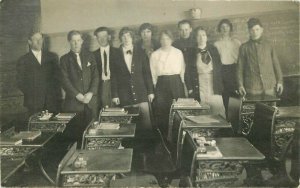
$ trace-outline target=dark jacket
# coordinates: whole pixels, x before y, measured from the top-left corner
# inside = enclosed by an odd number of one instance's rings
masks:
[[[197,55],[198,53],[197,48],[191,48],[189,49],[188,50],[188,59],[186,65],[185,75],[185,79],[186,85],[188,90],[193,90],[193,94],[189,97],[192,97],[199,101],[201,101],[199,91],[199,79],[197,69]],[[222,67],[220,56],[217,50],[217,48],[210,44],[207,44],[207,49],[209,52],[212,58],[213,68],[213,86],[214,94],[218,94],[221,95],[223,91],[223,87],[221,73],[221,65]]]
[[[160,48],[160,44],[156,41],[157,40],[151,39],[151,42],[153,47],[153,51],[158,50],[156,49]],[[136,43],[137,48],[141,49],[142,50],[147,54],[146,50],[143,48],[143,42],[144,41],[140,40]],[[149,58],[150,60],[150,57]]]
[[[100,48],[96,49],[98,50],[93,51],[93,52],[95,59],[97,67],[99,74],[99,80],[98,95],[99,97],[98,104],[100,107],[102,106],[101,101],[101,96],[100,96],[102,92],[101,93],[102,83],[102,60],[100,50]],[[111,46],[110,45],[109,54],[110,72],[112,72],[112,70],[111,65],[118,61],[118,57],[119,53],[118,49]]]
[[[76,56],[71,50],[70,52],[62,56],[60,60],[61,80],[64,91],[65,89],[66,95],[64,105],[64,111],[69,112],[79,112],[84,110],[84,104],[77,100],[76,97],[77,94],[82,93],[83,95],[89,92],[93,92],[93,96],[91,100],[87,106],[94,111],[96,111],[97,105],[97,98],[96,98],[98,90],[99,80],[99,75],[96,64],[94,56],[91,52],[85,51],[81,51],[80,55],[82,66],[82,71],[77,62]]]
[[[119,60],[112,65],[113,69],[111,77],[112,93],[112,98],[119,98],[120,100],[121,106],[131,105],[136,104],[143,102],[147,102],[148,100],[147,96],[154,93],[153,90],[153,85],[151,73],[150,68],[149,61],[146,54],[140,49],[134,46],[131,68],[131,73],[128,69],[124,58],[122,46],[119,49]]]
[[[49,112],[58,112],[60,107],[61,95],[60,85],[59,80],[59,71],[58,58],[56,54],[42,50],[41,63],[40,65],[31,50],[19,59],[17,65],[17,84],[19,89],[23,92],[24,96],[24,106],[28,108],[31,113],[38,112],[42,110],[49,110]]]
[[[282,84],[283,81],[282,74],[278,58],[274,49],[271,43],[263,38],[262,38],[256,42],[252,40],[250,40],[240,46],[239,55],[237,66],[237,76],[238,86],[241,87],[243,86],[248,93],[254,93],[259,92],[263,90],[269,90],[274,89],[277,83]]]

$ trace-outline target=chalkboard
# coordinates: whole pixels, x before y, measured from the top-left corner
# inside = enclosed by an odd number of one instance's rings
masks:
[[[283,11],[275,11],[243,15],[236,15],[219,18],[202,19],[196,20],[191,20],[193,27],[202,26],[207,30],[209,41],[213,43],[215,41],[220,37],[217,31],[217,26],[219,21],[224,18],[228,18],[233,24],[233,36],[241,41],[242,43],[246,42],[249,38],[247,22],[252,16],[260,19],[264,28],[264,35],[269,41],[273,43],[279,59],[284,76],[296,75],[300,75],[299,46],[299,12],[288,10]],[[51,44],[49,49],[61,55],[70,51],[66,39],[67,33],[61,33],[57,34],[50,34],[49,39]],[[171,30],[176,38],[178,37],[177,23],[173,22],[174,23],[154,24],[156,29],[154,36],[156,39],[159,31],[166,29]],[[98,44],[93,34],[93,30],[86,31],[82,31],[85,33],[85,47],[90,50],[94,50],[98,48]],[[116,47],[119,47],[120,43],[118,36],[119,31],[121,27],[119,28],[110,28],[114,31],[112,44]],[[133,25],[128,24],[127,26],[135,30],[137,35],[139,25]]]

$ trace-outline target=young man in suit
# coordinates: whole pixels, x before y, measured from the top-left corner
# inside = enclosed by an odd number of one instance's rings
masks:
[[[279,61],[274,48],[270,42],[266,40],[263,36],[263,28],[262,24],[259,19],[255,18],[250,18],[248,22],[247,21],[250,36],[250,40],[240,46],[239,55],[237,66],[237,78],[239,89],[239,93],[244,96],[248,93],[248,94],[253,95],[257,95],[264,94],[276,96],[277,95],[281,95],[283,91],[283,81],[282,74],[280,66]]]
[[[193,39],[192,34],[193,29],[192,26],[191,22],[188,20],[182,20],[178,22],[179,35],[180,37],[178,40],[174,41],[173,46],[181,50],[186,60],[187,51],[188,49],[196,46],[196,41]]]
[[[28,110],[30,115],[45,110],[49,110],[49,112],[59,112],[60,108],[61,97],[61,93],[58,74],[59,70],[58,58],[56,54],[43,50],[43,35],[38,31],[34,31],[29,34],[28,42],[30,49],[28,53],[23,56],[18,60],[17,67],[17,85],[19,89],[23,92],[24,96],[24,105]]]
[[[94,34],[96,37],[99,44],[100,48],[99,48],[93,52],[96,61],[99,74],[100,82],[99,81],[98,99],[98,103],[99,109],[112,106],[111,89],[111,67],[110,65],[117,62],[117,58],[118,50],[110,45],[111,38],[111,34],[110,30],[106,27],[100,27],[95,30]]]
[[[97,118],[97,96],[99,81],[99,76],[94,56],[91,52],[86,51],[82,49],[83,40],[82,35],[79,31],[73,30],[68,33],[68,40],[71,48],[70,52],[62,56],[60,60],[61,79],[62,85],[66,95],[63,107],[63,112],[73,112],[77,113],[77,117],[76,125],[74,125],[68,130],[66,134],[72,138],[78,141],[79,146],[81,143],[82,133],[92,118]]]
[[[119,50],[119,60],[113,65],[112,74],[112,98],[114,105],[126,106],[130,106],[139,107],[141,112],[140,116],[141,120],[141,124],[137,128],[137,137],[148,136],[152,134],[152,126],[150,118],[149,107],[148,102],[152,102],[154,98],[153,84],[150,69],[149,61],[145,52],[139,48],[133,46],[133,42],[134,36],[132,30],[127,27],[125,27],[120,30],[119,37],[122,43]]]

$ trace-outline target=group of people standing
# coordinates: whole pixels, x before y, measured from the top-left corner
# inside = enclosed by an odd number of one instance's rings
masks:
[[[204,27],[199,26],[193,30],[191,22],[187,20],[183,20],[178,23],[180,38],[175,40],[171,31],[167,30],[160,31],[158,43],[153,36],[154,30],[152,25],[148,23],[142,24],[139,29],[140,40],[135,43],[135,34],[129,27],[123,27],[118,34],[121,44],[119,48],[115,48],[111,45],[112,33],[108,27],[98,27],[94,33],[100,47],[92,52],[87,51],[82,48],[83,41],[82,34],[75,30],[69,32],[67,38],[70,45],[70,51],[61,57],[59,63],[56,55],[43,50],[43,35],[39,32],[32,32],[29,36],[28,42],[30,47],[30,52],[21,57],[17,65],[17,76],[18,86],[24,94],[24,104],[31,114],[47,109],[54,112],[76,112],[81,121],[73,133],[80,139],[84,129],[92,118],[97,118],[100,108],[116,106],[123,107],[127,106],[140,107],[141,122],[138,126],[139,134],[144,136],[151,135],[152,126],[149,105],[153,106],[153,112],[157,125],[161,130],[163,135],[167,135],[168,117],[170,108],[174,99],[189,97],[210,105],[213,114],[227,115],[229,97],[236,92],[242,95],[251,94],[260,94],[264,93],[272,95],[281,94],[283,89],[281,69],[274,49],[270,43],[262,37],[263,27],[259,19],[253,17],[247,22],[250,36],[250,40],[243,44],[232,36],[233,26],[229,19],[224,19],[219,22],[217,30],[221,35],[220,39],[213,44],[208,42],[208,34]],[[66,92],[61,110],[59,103],[61,96],[61,87]]]

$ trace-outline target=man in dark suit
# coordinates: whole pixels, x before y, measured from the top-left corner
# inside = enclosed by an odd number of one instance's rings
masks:
[[[53,53],[46,51],[42,49],[43,45],[43,34],[37,31],[32,31],[29,36],[28,41],[30,49],[29,52],[20,58],[17,64],[17,84],[19,89],[23,92],[24,96],[24,105],[28,110],[30,115],[39,112],[43,110],[49,110],[49,112],[58,112],[60,108],[61,93],[58,75],[59,70],[58,59],[57,55]]]
[[[95,30],[94,35],[95,35],[100,46],[100,48],[99,48],[93,52],[96,61],[99,74],[100,82],[99,81],[98,99],[98,103],[99,109],[112,106],[111,89],[111,68],[110,64],[114,63],[118,60],[117,59],[118,50],[110,45],[111,38],[111,34],[110,30],[106,27],[100,27]]]
[[[119,60],[112,64],[112,98],[114,104],[122,106],[134,106],[139,107],[141,112],[140,116],[142,122],[137,128],[137,136],[141,136],[141,134],[148,135],[152,134],[152,125],[150,120],[150,116],[148,102],[152,102],[154,98],[153,84],[152,79],[150,68],[149,61],[145,52],[139,48],[133,46],[133,31],[126,27],[121,29],[119,36],[122,44],[119,50]]]
[[[67,135],[77,140],[79,145],[84,130],[90,121],[97,116],[97,96],[99,80],[99,76],[95,60],[93,54],[87,51],[82,50],[83,39],[81,34],[79,31],[73,30],[68,33],[68,40],[71,48],[70,52],[62,56],[60,60],[61,80],[63,88],[66,93],[66,95],[63,107],[63,111],[68,112],[73,112],[77,113],[78,122],[71,128],[67,131]]]

